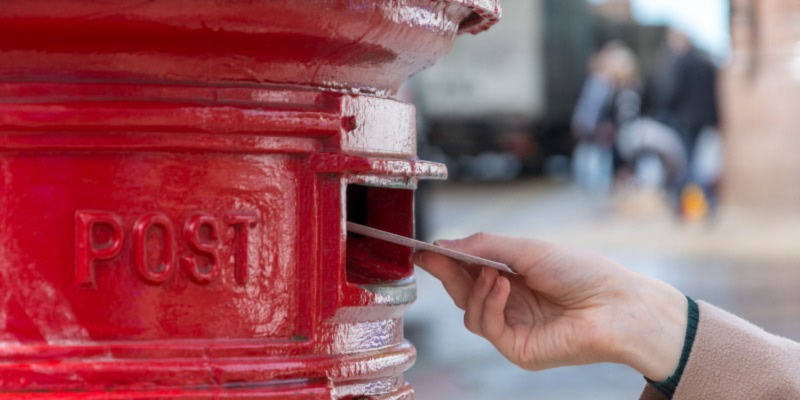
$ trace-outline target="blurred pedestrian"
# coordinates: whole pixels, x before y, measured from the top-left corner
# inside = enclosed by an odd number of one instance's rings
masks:
[[[719,124],[719,111],[717,95],[717,68],[709,56],[694,46],[687,35],[675,29],[668,29],[665,42],[665,57],[662,67],[657,70],[652,84],[648,88],[648,108],[647,113],[678,132],[685,149],[688,164],[686,170],[687,174],[681,179],[681,183],[675,190],[675,198],[680,198],[677,204],[685,216],[697,214],[696,206],[688,210],[686,204],[699,204],[713,212],[715,201],[715,191],[721,170],[721,145],[718,128]],[[704,198],[696,200],[698,192]],[[687,201],[687,196],[693,199],[697,201]]]
[[[578,141],[573,156],[573,169],[576,181],[580,185],[592,190],[601,191],[609,189],[613,181],[614,172],[619,163],[614,148],[615,137],[619,126],[633,119],[638,115],[641,101],[639,92],[640,80],[635,56],[627,46],[617,40],[608,43],[591,58],[589,65],[589,74],[580,93],[572,118],[572,131]]]
[[[665,111],[672,124],[682,135],[691,158],[696,141],[701,131],[707,127],[717,127],[719,123],[719,114],[717,100],[717,89],[716,85],[717,73],[715,66],[708,56],[694,46],[688,36],[674,29],[669,29],[667,35],[667,47],[675,58],[670,71],[672,86],[666,94]]]

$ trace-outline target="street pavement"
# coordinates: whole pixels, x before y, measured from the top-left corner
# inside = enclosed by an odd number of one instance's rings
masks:
[[[586,193],[569,184],[540,181],[473,184],[444,183],[427,188],[423,214],[428,225],[428,238],[456,238],[483,231],[507,235],[538,238],[602,253],[636,271],[664,280],[697,299],[703,299],[743,317],[777,334],[800,341],[800,214],[792,214],[723,208],[711,223],[689,224],[678,222],[670,212],[667,200],[661,194],[624,190],[613,195]],[[415,387],[417,399],[636,399],[643,387],[644,379],[628,367],[612,364],[562,368],[538,372],[523,371],[499,356],[488,342],[468,332],[463,326],[463,313],[454,306],[439,282],[423,271],[417,268],[418,300],[406,315],[406,335],[418,348],[418,362],[406,375],[406,379]]]

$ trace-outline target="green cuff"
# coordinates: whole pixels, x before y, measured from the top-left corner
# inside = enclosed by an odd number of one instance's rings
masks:
[[[672,375],[665,380],[660,382],[655,382],[645,377],[646,380],[669,399],[672,398],[679,383],[683,373],[694,343],[699,319],[699,309],[697,304],[694,300],[687,296],[688,304],[688,317],[687,328],[685,336],[684,343],[677,369]]]

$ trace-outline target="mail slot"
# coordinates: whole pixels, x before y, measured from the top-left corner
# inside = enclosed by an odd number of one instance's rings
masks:
[[[478,32],[495,22],[500,12],[495,1],[441,0],[374,1],[352,0],[242,1],[178,0],[132,3],[93,1],[8,0],[0,8],[0,366],[0,397],[123,399],[188,398],[308,399],[331,398],[412,398],[414,393],[402,375],[413,363],[416,351],[402,336],[402,315],[416,296],[409,250],[345,233],[347,218],[406,236],[413,235],[413,192],[419,179],[445,179],[444,166],[416,159],[414,107],[393,99],[401,82],[445,54],[458,32]]]
[[[387,188],[358,185],[348,185],[346,192],[346,213],[347,220],[404,236],[413,237],[413,191],[406,189]],[[357,234],[349,233],[346,240],[346,262],[347,282],[361,284],[399,281],[409,278],[413,275],[413,266],[411,262],[412,251],[410,248],[362,236]]]

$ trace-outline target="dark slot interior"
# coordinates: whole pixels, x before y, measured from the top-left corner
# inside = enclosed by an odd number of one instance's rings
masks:
[[[351,184],[346,187],[346,206],[347,220],[353,222],[400,235],[413,237],[413,190],[395,189]],[[363,284],[383,283],[401,280],[411,276],[413,272],[411,257],[413,249],[356,234],[348,233],[346,243],[346,271],[348,283]]]

